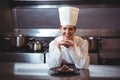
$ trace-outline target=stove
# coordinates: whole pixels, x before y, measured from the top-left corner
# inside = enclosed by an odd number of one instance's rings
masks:
[[[16,48],[18,47],[13,47],[6,49],[5,49],[1,51],[0,52],[0,62],[5,63],[3,62],[7,63],[5,62],[10,63],[17,63],[15,62],[24,63],[45,63],[46,62],[45,59],[45,54],[46,56],[45,52],[47,51],[43,50],[39,51],[34,51],[29,48],[30,47],[24,46],[26,47],[22,47]]]
[[[2,52],[13,53],[42,53],[47,50],[43,49],[38,51],[35,51],[30,49],[29,46],[25,46],[23,47],[12,47],[5,49],[2,50]]]

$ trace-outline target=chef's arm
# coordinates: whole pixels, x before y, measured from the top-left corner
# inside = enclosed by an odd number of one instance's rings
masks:
[[[53,42],[50,42],[49,47],[49,54],[48,55],[47,62],[50,68],[55,67],[59,67],[60,66],[62,61],[63,55],[59,48],[57,46],[55,41],[51,41]]]
[[[74,45],[75,50],[73,53],[71,50],[71,54],[70,54],[72,59],[73,59],[74,62],[76,67],[82,69],[88,69],[90,61],[90,57],[88,55],[88,44],[87,40],[84,40],[81,47],[80,47],[76,45]]]

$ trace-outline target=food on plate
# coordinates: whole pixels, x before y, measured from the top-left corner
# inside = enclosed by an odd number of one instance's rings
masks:
[[[59,68],[58,67],[58,71],[67,72],[71,72],[75,70],[66,65],[64,65],[62,66]]]

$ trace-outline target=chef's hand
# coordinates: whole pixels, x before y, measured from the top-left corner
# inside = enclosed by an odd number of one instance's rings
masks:
[[[60,43],[59,41],[57,45],[60,50],[60,46],[66,46],[64,47],[68,48],[72,46],[74,46],[74,42],[71,40],[61,40]]]

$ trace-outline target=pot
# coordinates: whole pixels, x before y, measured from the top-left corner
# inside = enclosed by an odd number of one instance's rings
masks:
[[[35,42],[30,42],[27,44],[30,48],[31,50],[36,51],[41,51],[42,49],[42,43],[38,41],[33,41]]]
[[[11,43],[12,47],[21,47],[25,46],[25,36],[24,36],[21,34],[17,35],[16,35],[11,38]]]
[[[101,39],[100,37],[88,37],[87,39],[89,43],[89,52],[98,52],[100,50],[101,46],[101,41],[100,43]]]
[[[20,34],[16,35],[10,35],[8,38],[8,36],[4,38],[9,41],[10,45],[8,46],[13,47],[21,47],[25,46],[26,42],[26,39],[24,35]]]

